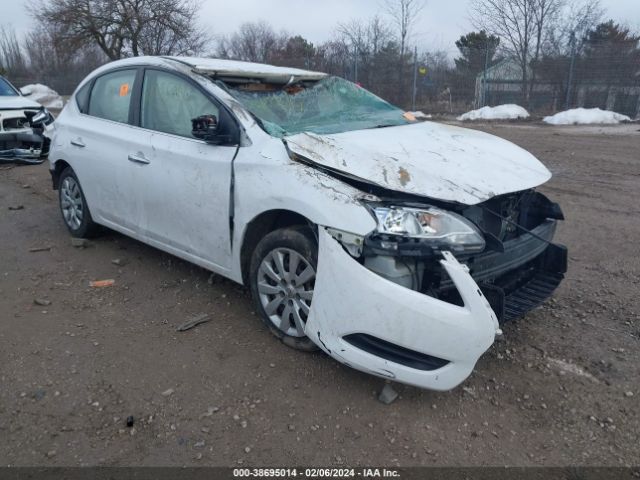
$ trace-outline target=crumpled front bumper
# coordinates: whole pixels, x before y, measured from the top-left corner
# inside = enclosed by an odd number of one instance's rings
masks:
[[[40,164],[45,160],[48,154],[49,144],[49,140],[41,134],[33,130],[23,132],[0,132],[0,162],[22,163],[29,164]]]
[[[324,352],[342,363],[365,372],[415,386],[435,390],[450,390],[465,380],[472,371],[479,357],[492,345],[496,334],[500,333],[499,324],[495,314],[465,265],[460,264],[452,254],[444,252],[441,264],[452,280],[464,302],[464,307],[457,306],[395,284],[370,271],[355,260],[324,229],[319,228],[318,268],[312,305],[305,332]]]

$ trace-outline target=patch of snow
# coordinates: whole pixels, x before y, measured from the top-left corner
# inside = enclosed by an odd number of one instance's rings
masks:
[[[432,115],[431,114],[427,114],[421,111],[408,111],[410,112],[406,112],[419,120],[424,120],[431,119]]]
[[[61,96],[55,91],[45,85],[39,84],[32,84],[24,86],[20,89],[22,93],[29,96],[29,98],[39,103],[48,109],[62,109],[64,105],[64,102]]]
[[[488,106],[468,112],[456,118],[460,121],[489,120],[502,120],[524,118],[528,118],[529,114],[526,109],[514,104],[507,104],[494,107]]]
[[[543,122],[553,125],[569,125],[608,124],[618,124],[625,121],[631,121],[630,117],[615,112],[603,110],[596,108],[589,109],[581,108],[577,108],[558,113],[552,116],[548,116],[543,119]]]

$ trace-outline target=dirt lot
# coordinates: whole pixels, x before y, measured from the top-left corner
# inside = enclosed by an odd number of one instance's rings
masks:
[[[246,289],[114,232],[96,240],[88,249],[74,248],[61,220],[46,166],[0,169],[0,464],[7,465],[549,465],[631,465],[640,459],[640,265],[638,245],[640,227],[640,126],[598,129],[498,125],[481,127],[528,148],[553,170],[554,178],[542,190],[563,205],[567,220],[559,229],[559,240],[570,246],[569,276],[551,302],[516,323],[506,325],[505,336],[480,361],[470,380],[451,393],[436,393],[395,385],[401,397],[388,407],[375,399],[384,381],[341,366],[322,354],[305,354],[290,350],[272,338],[254,314]],[[211,314],[213,321],[181,334],[175,327],[201,311]],[[89,280],[116,279],[115,287],[89,289]],[[134,429],[124,426],[129,414],[136,418]],[[49,300],[51,305],[34,305],[36,299]],[[51,247],[49,251],[31,252],[34,247]]]

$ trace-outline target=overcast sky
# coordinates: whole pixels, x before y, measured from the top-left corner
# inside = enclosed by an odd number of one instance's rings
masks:
[[[353,18],[369,18],[380,10],[381,0],[203,0],[202,13],[199,20],[206,26],[210,26],[213,32],[222,34],[231,32],[243,22],[250,21],[266,20],[278,30],[284,29],[293,34],[300,34],[315,43],[320,43],[330,36],[338,22],[343,22]],[[469,0],[428,0],[415,29],[415,39],[420,46],[433,50],[440,49],[455,53],[455,40],[472,29],[467,10]],[[609,18],[622,22],[636,29],[640,29],[640,0],[601,0]],[[28,29],[29,19],[24,6],[27,0],[0,0],[0,24],[13,25],[20,34]]]

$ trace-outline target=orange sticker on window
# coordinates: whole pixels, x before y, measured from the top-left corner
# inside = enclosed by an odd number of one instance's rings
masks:
[[[120,87],[119,93],[120,97],[122,97],[126,96],[129,92],[129,84],[122,84]]]

